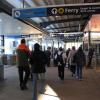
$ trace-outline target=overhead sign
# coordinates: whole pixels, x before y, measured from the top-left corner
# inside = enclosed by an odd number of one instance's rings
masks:
[[[61,6],[63,5],[51,6],[43,7],[39,8],[25,9],[26,8],[20,9],[13,9],[13,12],[12,13],[15,18],[23,18],[21,19],[25,18],[40,17],[55,16],[70,15],[74,15],[89,14],[99,14],[100,12],[100,3],[95,3],[97,4],[91,3],[89,4],[77,4],[69,5],[65,5]]]
[[[12,16],[13,14],[14,18],[22,18],[20,19],[26,18],[39,17],[46,17],[47,15],[47,9],[45,8],[34,8],[32,9],[13,9]]]
[[[68,15],[77,15],[81,14],[79,15],[84,14],[99,14],[100,12],[100,5],[78,5],[76,6],[65,6],[55,7],[51,7],[47,8],[47,16],[55,16]]]

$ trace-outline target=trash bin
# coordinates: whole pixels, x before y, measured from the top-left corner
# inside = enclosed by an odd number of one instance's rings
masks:
[[[0,56],[2,57],[0,59],[1,59],[3,64],[6,65],[7,65],[7,55],[4,54]]]
[[[8,64],[9,65],[15,65],[16,63],[16,56],[14,55],[7,55],[8,60],[7,58],[8,62],[7,60]]]

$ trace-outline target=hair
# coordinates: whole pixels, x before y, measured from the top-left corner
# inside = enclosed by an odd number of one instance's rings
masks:
[[[83,51],[81,46],[80,48],[79,46],[78,51]]]
[[[63,51],[62,47],[60,47],[59,50],[62,51]]]
[[[37,43],[35,43],[34,46],[34,50],[39,50],[40,49],[40,45]]]
[[[52,47],[47,47],[48,50],[52,49],[50,48]]]
[[[75,46],[72,46],[72,50],[75,50]]]
[[[21,39],[21,43],[25,43],[24,44],[26,43],[25,39]]]

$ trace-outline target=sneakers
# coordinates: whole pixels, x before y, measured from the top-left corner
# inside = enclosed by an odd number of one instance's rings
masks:
[[[83,79],[78,77],[77,75],[76,78],[76,79],[80,81],[84,80]]]

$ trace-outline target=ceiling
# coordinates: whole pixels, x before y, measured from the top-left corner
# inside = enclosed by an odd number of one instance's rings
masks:
[[[31,18],[26,20],[21,20],[27,23],[28,24],[33,25],[34,28],[35,26],[39,29],[41,28],[43,31],[50,34],[51,33],[56,33],[54,34],[63,33],[78,32],[82,31],[81,32],[84,30],[84,29],[88,21],[91,17],[91,15],[86,14],[82,15],[72,15],[56,16],[40,17],[36,18],[35,16],[35,18]],[[89,3],[100,2],[99,0],[2,0],[1,3],[6,4],[8,3],[9,5],[10,3],[9,8],[27,8],[34,7],[32,8],[36,7],[55,5],[73,4],[84,3]],[[9,12],[8,10],[7,13],[8,11],[11,15],[11,11]],[[6,10],[8,9],[6,6]],[[5,7],[1,8],[4,9],[4,8]],[[80,36],[82,36],[81,34]]]
[[[4,36],[9,35],[26,35],[33,34],[38,35],[42,34],[42,32],[24,23],[16,19],[15,19],[7,14],[3,13],[0,13],[0,35],[6,35]]]

